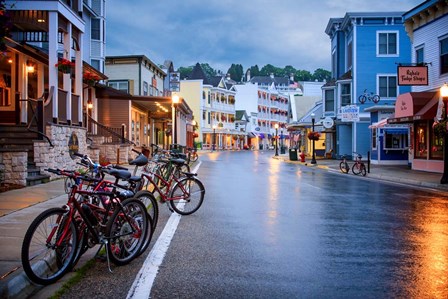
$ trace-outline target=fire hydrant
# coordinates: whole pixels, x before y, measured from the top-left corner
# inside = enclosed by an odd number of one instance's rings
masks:
[[[300,156],[300,158],[301,160],[299,161],[304,162],[305,162],[305,155],[303,151],[302,151],[299,156]]]

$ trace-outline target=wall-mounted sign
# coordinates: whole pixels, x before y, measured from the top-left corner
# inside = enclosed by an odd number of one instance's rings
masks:
[[[423,85],[428,85],[428,67],[426,66],[398,66],[397,68],[398,80],[398,85],[410,85],[414,86]]]
[[[341,120],[344,122],[350,122],[359,121],[359,107],[354,105],[346,105],[348,106],[341,107]]]
[[[77,153],[78,153],[79,149],[79,143],[77,135],[76,136],[75,132],[72,132],[71,136],[70,136],[68,144],[70,157],[73,159],[77,158],[72,154]]]

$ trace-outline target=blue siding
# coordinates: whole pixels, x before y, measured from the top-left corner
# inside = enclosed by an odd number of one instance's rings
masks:
[[[357,123],[357,129],[356,134],[357,132],[356,141],[357,139],[356,149],[357,153],[362,154],[362,155],[365,159],[367,155],[367,152],[371,150],[371,141],[370,143],[371,134],[370,129],[367,127],[371,124],[369,123]]]
[[[353,140],[351,135],[352,133],[352,128],[351,123],[349,124],[344,124],[338,125],[336,126],[337,136],[337,150],[336,155],[339,157],[343,155],[346,155],[351,156],[352,154],[352,150]]]

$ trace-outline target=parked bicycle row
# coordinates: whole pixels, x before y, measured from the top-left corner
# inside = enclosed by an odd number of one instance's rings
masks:
[[[365,164],[362,160],[362,155],[358,154],[359,153],[354,153],[354,163],[351,168],[353,174],[357,175],[361,174],[362,176],[366,176],[367,172],[367,170]],[[340,163],[340,170],[344,173],[348,173],[350,170],[350,166],[347,161],[347,157],[348,156],[344,155],[342,156],[342,160]]]
[[[158,223],[159,211],[158,202],[166,203],[171,212],[188,215],[198,210],[203,202],[206,189],[195,173],[190,173],[190,164],[186,161],[191,160],[191,155],[180,154],[172,151],[166,151],[153,144],[149,155],[133,149],[137,157],[128,163],[135,167],[132,174],[127,168],[117,165],[101,166],[90,159],[87,155],[75,154],[79,159],[78,164],[82,167],[76,170],[46,169],[46,171],[64,177],[64,186],[69,198],[63,207],[57,207],[46,210],[36,217],[27,230],[22,245],[21,257],[24,270],[28,277],[37,284],[47,285],[55,282],[75,266],[84,252],[99,244],[97,255],[104,247],[109,270],[111,271],[110,261],[118,266],[127,264],[140,255],[148,248]]]

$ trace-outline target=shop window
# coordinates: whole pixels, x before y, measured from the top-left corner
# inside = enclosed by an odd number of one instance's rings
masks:
[[[431,144],[430,157],[431,159],[440,160],[438,159],[443,160],[443,136],[438,136],[434,134],[434,130],[430,130],[430,136]]]
[[[392,132],[394,131],[388,132],[387,129],[384,133],[384,149],[387,150],[407,150],[408,148],[408,135],[406,134]]]
[[[427,141],[427,124],[425,123],[418,123],[417,125],[416,123],[415,136],[416,140],[415,141],[415,158],[426,158],[427,156],[427,146],[428,148]]]

